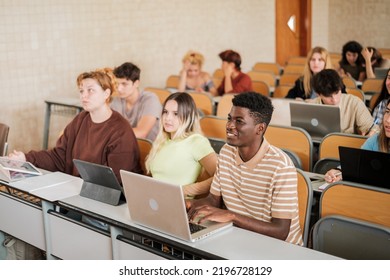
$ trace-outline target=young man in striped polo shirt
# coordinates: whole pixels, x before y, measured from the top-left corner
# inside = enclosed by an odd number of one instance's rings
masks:
[[[233,106],[229,114],[226,127],[227,143],[220,151],[216,172],[214,176],[209,195],[205,198],[198,200],[187,201],[188,212],[190,219],[195,220],[201,217],[199,223],[205,220],[220,222],[232,222],[236,226],[262,234],[277,238],[295,244],[302,245],[302,233],[299,223],[297,188],[297,175],[295,167],[289,157],[280,149],[269,144],[263,136],[272,117],[273,107],[269,98],[253,92],[247,92],[236,95],[233,100]]]

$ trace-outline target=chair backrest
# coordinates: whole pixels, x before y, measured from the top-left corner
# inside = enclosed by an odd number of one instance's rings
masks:
[[[199,109],[203,112],[204,115],[213,115],[214,113],[214,103],[211,96],[209,94],[197,92],[190,92],[188,93],[192,96],[197,107]]]
[[[159,88],[148,87],[143,90],[148,91],[155,93],[158,97],[162,105],[166,99],[172,93],[169,90],[160,88]]]
[[[215,89],[216,88],[218,88],[219,87],[221,83],[223,78],[214,77],[212,78]]]
[[[275,87],[272,97],[275,98],[285,98],[287,95],[289,91],[292,87],[293,86],[285,85],[277,85],[279,86]]]
[[[232,99],[234,98],[235,94],[223,94],[218,103],[216,112],[216,116],[227,119],[229,113],[232,107]]]
[[[279,81],[279,85],[281,85],[294,86],[297,79],[301,77],[303,75],[299,73],[283,73],[280,77]]]
[[[207,116],[203,116],[200,120],[200,125],[204,135],[209,138],[217,138],[221,139],[226,140],[226,122],[227,122],[226,118],[222,118],[215,116],[205,115]]]
[[[150,151],[152,147],[152,141],[142,138],[137,138],[137,141],[140,152],[140,161],[143,172],[146,176],[146,173],[145,160]]]
[[[302,169],[302,164],[301,160],[298,155],[294,152],[290,150],[285,148],[281,148],[283,151],[284,152],[289,156],[293,163],[296,168]]]
[[[356,219],[353,219],[339,215],[332,215],[320,219],[315,225],[313,231],[313,249],[319,251],[346,259],[365,260],[390,259],[390,228]]]
[[[215,152],[215,153],[219,154],[220,151],[222,147],[226,144],[226,140],[224,139],[209,137],[208,138],[208,139]]]
[[[388,227],[390,227],[390,189],[379,188],[357,183],[343,181],[339,181],[330,185],[324,189],[321,195],[319,208],[320,218],[332,215],[340,215],[348,217],[378,224]]]
[[[344,76],[342,79],[342,81],[346,88],[357,88],[356,80],[353,78],[348,76]]]
[[[319,160],[314,164],[313,171],[315,173],[322,174],[326,174],[327,171],[331,169],[338,168],[340,165],[340,161],[339,159],[329,158],[323,158]]]
[[[261,81],[266,83],[270,87],[275,87],[276,83],[276,78],[274,73],[273,72],[261,71],[250,71],[247,73],[250,78],[251,78],[252,82],[257,81]]]
[[[362,86],[362,91],[367,94],[367,93],[372,94],[379,92],[380,92],[382,87],[383,81],[382,79],[367,78],[367,79],[363,81]]]
[[[252,87],[253,91],[265,96],[269,97],[270,95],[270,88],[268,84],[266,82],[262,81],[253,81],[252,79]]]
[[[179,87],[180,77],[177,75],[171,75],[167,78],[166,83],[166,88],[177,88]]]
[[[321,141],[319,148],[319,159],[326,158],[331,158],[338,159],[340,158],[339,153],[338,147],[341,146],[351,147],[356,148],[360,148],[363,144],[368,138],[368,137],[355,134],[339,133],[330,133],[324,137]]]
[[[224,78],[224,74],[223,70],[218,68],[218,69],[215,70],[212,75],[213,78],[218,78],[222,79]]]
[[[280,65],[277,63],[257,62],[252,68],[253,71],[266,71],[274,73],[276,76],[280,75],[281,69]]]
[[[290,73],[296,73],[302,75],[303,75],[303,72],[305,65],[299,64],[287,64],[284,68],[283,70],[283,74]]]
[[[7,155],[8,139],[9,130],[9,126],[5,124],[1,123],[0,124],[0,156],[4,156]]]
[[[306,171],[312,171],[312,165],[313,143],[311,136],[303,129],[297,127],[285,126],[269,125],[265,133],[265,137],[269,143],[277,147],[281,148],[285,148],[290,150],[294,152],[301,159],[302,165],[302,169]]]
[[[372,112],[374,109],[374,107],[376,102],[380,95],[380,92],[378,92],[371,96],[371,98],[369,102],[369,108]]]
[[[300,225],[303,235],[304,246],[307,247],[308,241],[310,224],[311,210],[313,198],[313,191],[310,179],[304,174],[302,170],[297,169],[298,186],[298,196],[299,218]]]
[[[346,90],[347,93],[350,94],[351,94],[357,97],[363,101],[364,103],[366,102],[364,93],[361,89],[355,88],[351,88],[347,87]]]
[[[307,58],[304,56],[292,56],[288,59],[287,64],[304,65],[305,65]]]

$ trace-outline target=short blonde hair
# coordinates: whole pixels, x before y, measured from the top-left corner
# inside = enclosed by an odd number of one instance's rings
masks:
[[[204,56],[201,54],[197,52],[193,51],[188,51],[184,57],[183,57],[182,61],[183,63],[187,61],[188,61],[193,65],[199,65],[200,68],[202,68],[204,61]]]

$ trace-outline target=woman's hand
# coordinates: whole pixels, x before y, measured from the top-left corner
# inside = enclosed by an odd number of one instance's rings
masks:
[[[11,159],[22,161],[26,161],[26,157],[24,153],[23,152],[14,150],[14,151],[9,154],[8,157]]]
[[[326,182],[331,183],[336,182],[342,180],[342,174],[340,170],[336,169],[330,169],[325,175],[324,177]]]

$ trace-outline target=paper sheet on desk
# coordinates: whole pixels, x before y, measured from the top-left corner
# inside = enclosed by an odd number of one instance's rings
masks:
[[[329,184],[330,183],[325,182],[317,188],[320,190],[324,190]]]

